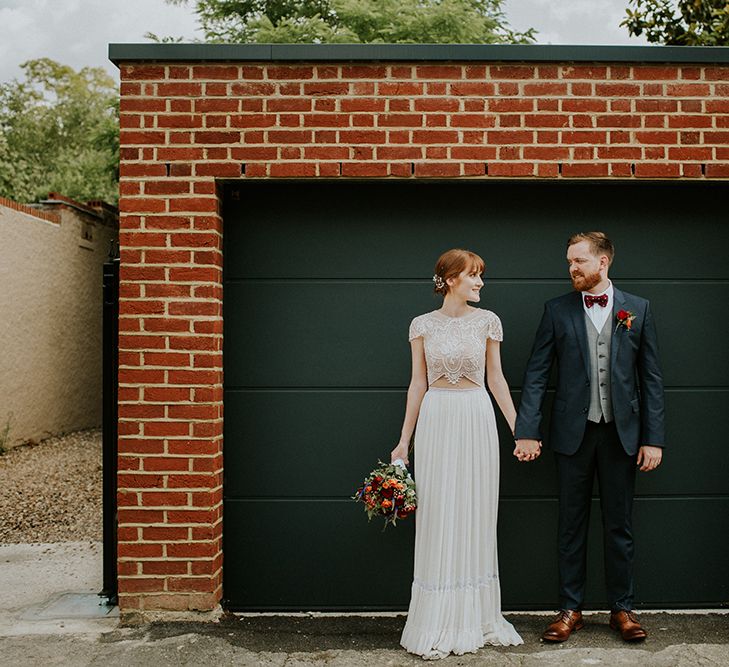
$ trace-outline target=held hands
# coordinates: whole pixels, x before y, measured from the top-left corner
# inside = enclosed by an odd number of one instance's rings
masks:
[[[407,466],[409,463],[408,454],[409,448],[409,444],[400,442],[392,451],[391,454],[391,462],[401,459]]]
[[[518,460],[522,462],[527,462],[532,461],[539,457],[541,450],[541,442],[536,440],[528,439],[518,439],[513,453]]]
[[[639,466],[639,470],[644,472],[651,471],[658,467],[662,460],[662,448],[648,445],[640,446],[637,459],[637,465]]]

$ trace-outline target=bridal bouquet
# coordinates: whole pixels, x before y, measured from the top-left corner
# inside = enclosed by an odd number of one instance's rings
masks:
[[[385,525],[383,529],[389,524],[395,525],[397,520],[405,518],[414,512],[416,508],[416,496],[415,483],[402,461],[399,460],[388,465],[378,460],[378,465],[365,479],[361,487],[356,492],[352,499],[359,502],[363,502],[369,521],[373,516],[380,515],[384,517]]]

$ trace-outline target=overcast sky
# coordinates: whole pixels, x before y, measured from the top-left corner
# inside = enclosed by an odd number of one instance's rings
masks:
[[[117,69],[107,58],[108,42],[136,43],[145,41],[144,34],[149,31],[161,35],[182,36],[190,40],[201,36],[197,30],[192,1],[188,7],[171,6],[160,0],[0,0],[0,83],[21,75],[19,64],[31,59],[48,57],[78,69],[83,66],[103,66],[117,78]],[[619,27],[629,0],[506,0],[505,7],[507,17],[512,27],[521,31],[532,26],[538,30],[537,41],[544,44],[645,44],[644,39],[630,38],[625,29]]]

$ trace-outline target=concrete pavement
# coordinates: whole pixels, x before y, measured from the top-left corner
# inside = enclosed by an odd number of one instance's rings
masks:
[[[100,605],[95,593],[101,588],[101,546],[97,543],[67,543],[47,545],[0,545],[0,666],[46,665],[72,666],[113,665],[152,667],[195,665],[327,666],[420,665],[423,661],[400,650],[398,642],[404,619],[403,615],[354,615],[302,614],[285,616],[224,614],[217,622],[155,622],[122,628],[116,609]],[[525,639],[523,647],[485,648],[474,654],[448,657],[446,665],[489,665],[549,667],[559,665],[645,665],[659,667],[706,665],[729,666],[729,613],[642,612],[641,617],[651,636],[642,645],[626,645],[607,626],[607,613],[588,614],[585,628],[563,645],[543,645],[538,638],[548,617],[540,614],[506,614]]]

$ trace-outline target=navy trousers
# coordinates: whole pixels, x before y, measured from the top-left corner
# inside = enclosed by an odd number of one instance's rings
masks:
[[[555,454],[559,479],[559,526],[558,530],[560,609],[582,610],[585,590],[587,542],[593,480],[597,472],[603,528],[603,539],[607,601],[611,611],[632,609],[634,594],[633,565],[634,552],[632,526],[632,515],[637,456],[627,455],[620,442],[614,422],[597,424],[588,421],[584,437],[580,447],[574,455]]]

